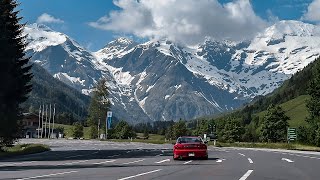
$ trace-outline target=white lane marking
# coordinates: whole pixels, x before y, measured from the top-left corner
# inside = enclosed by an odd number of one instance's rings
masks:
[[[245,156],[245,155],[241,153],[237,153],[240,154],[238,155]]]
[[[215,162],[217,162],[221,163],[222,161],[223,160],[219,159]]]
[[[31,161],[29,162],[24,162],[18,163],[4,164],[0,164],[0,167],[11,166],[17,165],[28,164],[34,163],[36,161]]]
[[[117,180],[124,180],[133,178],[145,175],[157,172],[162,170],[163,169],[159,169],[155,170],[143,173],[131,176],[119,179]]]
[[[284,158],[280,159],[286,161],[290,163],[295,162],[291,160],[286,158]]]
[[[182,164],[188,164],[192,162],[192,160],[191,160],[189,161],[188,161]]]
[[[22,180],[35,179],[39,178],[48,177],[62,175],[66,174],[75,173],[79,171],[67,171],[69,172],[65,172],[50,174],[45,175],[30,177],[18,179],[16,180]]]
[[[117,160],[108,160],[106,161],[95,163],[92,164],[97,165],[108,163],[111,162],[115,162]]]
[[[165,162],[170,161],[170,159],[167,159],[163,160],[156,162],[155,163],[159,164]]]
[[[141,159],[139,160],[125,163],[122,164],[125,165],[135,163],[140,162],[145,160],[146,159]]]
[[[251,158],[248,158],[249,163],[251,163],[252,165],[253,162]]]
[[[115,154],[117,155],[108,156],[111,157],[116,157],[121,155],[119,154]]]
[[[80,163],[90,161],[88,160],[80,160],[82,161],[69,162],[71,163],[58,164],[58,166],[61,165],[71,165]]]
[[[238,180],[246,180],[250,175],[253,171],[254,170],[249,170]]]

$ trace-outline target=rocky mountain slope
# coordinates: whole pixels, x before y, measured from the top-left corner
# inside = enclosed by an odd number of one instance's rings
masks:
[[[236,108],[258,95],[265,95],[271,92],[291,76],[314,60],[320,54],[320,35],[319,26],[304,23],[297,21],[280,21],[259,34],[253,40],[242,42],[218,41],[208,38],[202,43],[194,47],[183,46],[166,40],[156,41],[151,41],[140,44],[126,38],[120,38],[113,41],[97,52],[90,52],[64,34],[53,31],[42,25],[29,25],[25,31],[28,35],[29,44],[26,51],[33,55],[32,60],[45,68],[55,77],[86,94],[89,94],[95,81],[102,77],[108,78],[111,95],[110,99],[112,103],[114,114],[121,119],[137,123],[142,121],[190,119],[201,116],[215,114]]]

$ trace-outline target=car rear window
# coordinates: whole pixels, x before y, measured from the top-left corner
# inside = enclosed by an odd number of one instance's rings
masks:
[[[197,143],[202,142],[201,138],[195,137],[182,137],[178,138],[177,142],[180,143]]]

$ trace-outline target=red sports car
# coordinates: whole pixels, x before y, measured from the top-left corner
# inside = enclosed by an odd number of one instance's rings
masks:
[[[187,158],[197,158],[208,159],[208,155],[207,146],[203,140],[199,137],[187,136],[183,136],[185,137],[179,137],[176,142],[173,148],[173,158],[174,160],[178,159]]]

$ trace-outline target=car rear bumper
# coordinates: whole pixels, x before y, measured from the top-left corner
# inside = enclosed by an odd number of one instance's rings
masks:
[[[187,158],[196,157],[194,158],[207,157],[208,155],[208,154],[207,150],[191,149],[187,149],[189,150],[174,150],[174,158]],[[190,156],[190,154],[191,152],[191,155],[194,154],[194,156]]]

